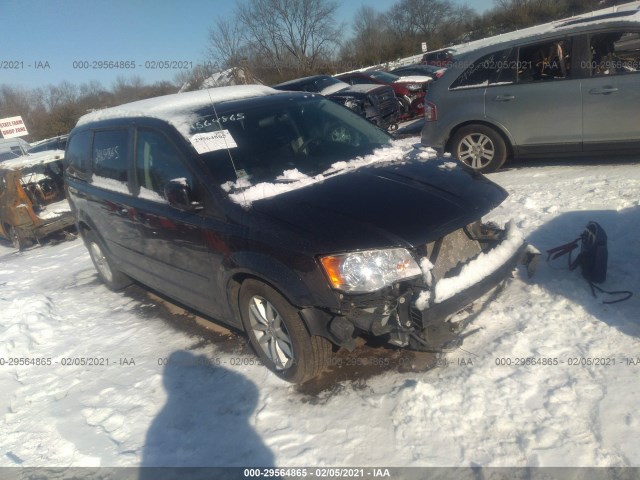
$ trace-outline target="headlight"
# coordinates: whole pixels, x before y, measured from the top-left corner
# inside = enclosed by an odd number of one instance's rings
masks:
[[[359,293],[372,292],[391,285],[400,280],[421,275],[421,271],[418,265],[408,251],[402,247],[393,249],[373,250],[326,256],[320,258],[321,264],[333,288],[347,292]]]
[[[418,84],[408,84],[407,87],[407,89],[414,92],[422,89],[422,85]]]

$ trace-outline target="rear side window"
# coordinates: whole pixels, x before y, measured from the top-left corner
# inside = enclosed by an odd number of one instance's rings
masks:
[[[450,88],[452,90],[456,89],[484,87],[497,83],[502,70],[510,68],[509,55],[510,49],[492,53],[482,57],[470,64],[456,80],[452,84]]]
[[[74,135],[70,138],[67,150],[65,156],[65,160],[67,164],[67,170],[68,175],[78,178],[87,179],[88,161],[92,136],[92,132],[88,131],[84,131]]]
[[[526,83],[564,79],[570,76],[572,67],[572,60],[571,41],[567,39],[559,39],[531,45],[524,46],[519,49],[519,55],[517,64],[518,72],[518,83]]]
[[[115,180],[124,183],[128,182],[128,130],[122,129],[120,130],[99,131],[95,132],[92,151],[93,167],[93,175],[99,177]]]
[[[590,68],[593,76],[599,76],[618,75],[638,72],[640,69],[640,33],[636,32],[628,32],[618,31],[597,34],[593,35],[590,41],[591,55],[592,55]]]

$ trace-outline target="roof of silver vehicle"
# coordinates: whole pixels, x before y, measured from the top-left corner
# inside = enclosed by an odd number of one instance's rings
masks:
[[[526,42],[540,40],[556,36],[563,33],[577,33],[590,31],[599,28],[640,27],[640,1],[596,11],[589,13],[511,32],[453,47],[456,52],[454,56],[456,60],[480,54]]]

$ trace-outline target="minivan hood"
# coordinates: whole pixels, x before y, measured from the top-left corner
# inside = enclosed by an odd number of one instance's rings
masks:
[[[314,248],[321,249],[316,253],[323,253],[395,246],[414,247],[434,240],[480,218],[502,202],[508,195],[506,191],[480,174],[447,159],[436,159],[423,162],[411,160],[403,164],[394,163],[362,168],[350,173],[333,176],[321,182],[252,203],[252,210],[304,231],[313,239]]]

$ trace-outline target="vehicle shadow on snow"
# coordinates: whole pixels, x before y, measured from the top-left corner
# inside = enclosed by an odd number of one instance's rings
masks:
[[[528,241],[542,251],[540,263],[532,282],[551,292],[565,296],[569,300],[583,307],[588,313],[625,334],[640,338],[640,320],[637,313],[640,308],[640,206],[620,211],[606,210],[573,211],[562,214],[540,227],[528,236]],[[588,283],[582,276],[580,266],[571,272],[568,266],[568,260],[566,255],[546,263],[546,250],[571,242],[580,235],[589,221],[595,221],[601,225],[608,237],[608,265],[606,282],[597,285],[607,291],[630,291],[634,294],[628,301],[607,305],[602,302],[618,299],[621,295],[608,295],[596,291],[595,299]],[[580,250],[580,246],[571,254],[574,260]]]
[[[258,403],[259,393],[257,386],[245,377],[226,368],[216,365],[216,360],[182,350],[171,353],[163,372],[163,382],[167,397],[166,403],[149,428],[146,437],[139,476],[140,480],[164,478],[172,478],[185,473],[177,467],[246,467],[252,466],[273,467],[275,457],[249,423]],[[213,478],[211,471],[201,470],[203,478]],[[175,469],[152,467],[176,467]]]

